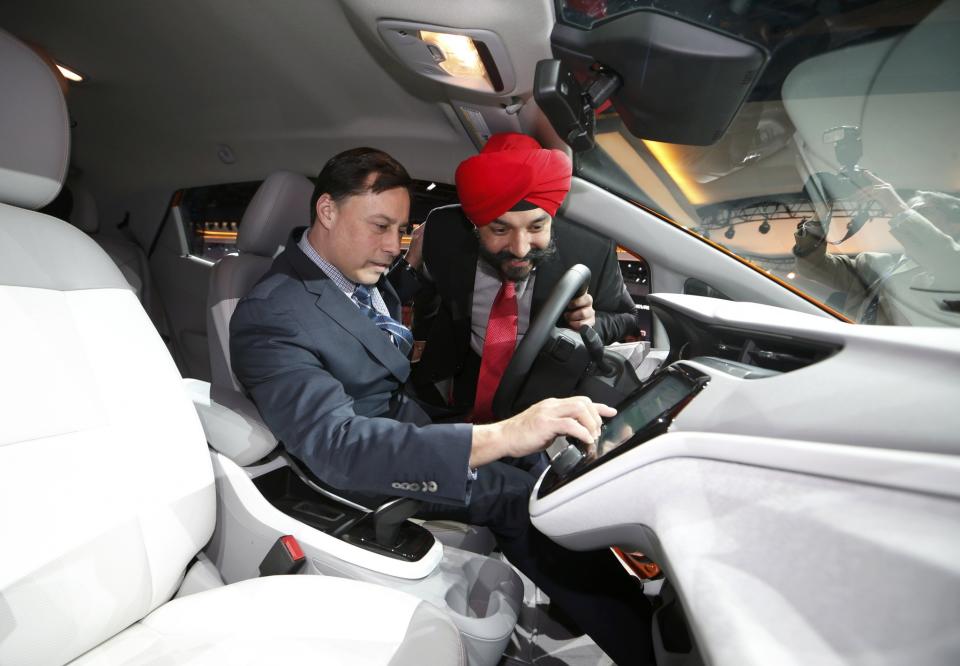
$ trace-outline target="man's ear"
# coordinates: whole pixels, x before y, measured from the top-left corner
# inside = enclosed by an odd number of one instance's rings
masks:
[[[328,193],[324,193],[318,199],[315,208],[315,216],[317,221],[327,229],[331,229],[335,223],[338,210],[336,202]]]

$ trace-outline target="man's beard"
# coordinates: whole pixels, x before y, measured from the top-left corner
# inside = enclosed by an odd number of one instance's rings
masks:
[[[480,241],[479,247],[479,256],[491,267],[496,270],[502,281],[511,281],[515,282],[525,280],[536,267],[556,254],[557,250],[555,239],[551,231],[550,243],[545,249],[533,248],[523,257],[517,257],[508,250],[504,250],[494,253],[488,251]],[[513,260],[523,260],[529,262],[527,267],[512,267],[507,263]]]

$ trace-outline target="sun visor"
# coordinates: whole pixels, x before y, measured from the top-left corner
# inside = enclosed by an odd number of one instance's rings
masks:
[[[590,80],[598,66],[616,73],[623,83],[612,96],[612,103],[629,131],[637,137],[663,142],[692,145],[711,145],[720,139],[759,78],[769,55],[759,46],[704,27],[652,11],[636,11],[606,21],[588,30],[558,23],[551,34],[554,55],[570,68],[581,82]]]

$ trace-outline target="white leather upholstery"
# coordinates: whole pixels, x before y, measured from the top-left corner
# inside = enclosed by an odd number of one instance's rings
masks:
[[[243,389],[233,374],[229,356],[229,323],[238,301],[244,297],[269,268],[275,256],[295,227],[310,225],[309,203],[314,186],[305,176],[285,171],[279,171],[269,176],[258,189],[244,214],[239,227],[237,245],[239,253],[226,255],[212,268],[208,294],[208,331],[212,384],[219,387],[231,387],[242,393]]]
[[[197,665],[290,664],[457,664],[462,663],[459,632],[437,608],[405,593],[383,587],[334,577],[318,576],[277,576],[246,581],[175,600],[74,662],[75,666],[113,666],[120,663],[152,664],[169,663]],[[445,651],[438,653],[431,644],[445,645]],[[411,651],[417,662],[404,657]]]
[[[310,200],[314,187],[308,179],[300,174],[286,171],[277,171],[269,176],[258,189],[243,215],[237,241],[237,246],[240,252],[272,258],[279,248],[285,243],[290,232],[298,226],[307,226],[312,222],[313,216],[310,210]]]
[[[240,465],[248,465],[263,457],[277,445],[277,439],[261,420],[254,404],[232,388],[215,387],[201,380],[187,378],[182,381],[198,412],[208,443],[218,451]]]
[[[276,446],[277,441],[263,423],[255,406],[246,397],[242,387],[232,372],[229,349],[229,323],[239,300],[246,295],[269,268],[275,256],[295,227],[310,225],[309,204],[314,185],[304,176],[290,172],[280,171],[269,176],[259,188],[244,214],[239,228],[237,246],[240,253],[225,255],[211,270],[208,294],[208,339],[211,368],[211,390],[196,403],[211,445],[241,465],[247,465],[263,457]],[[237,435],[239,439],[230,439],[225,428]],[[226,415],[224,407],[235,412],[234,416]]]
[[[273,663],[278,656],[298,656],[321,662],[407,665],[417,653],[427,663],[461,663],[463,650],[456,627],[447,617],[405,594],[349,581],[304,576],[253,580],[190,595],[168,603],[180,585],[188,563],[212,536],[216,515],[214,477],[202,429],[171,358],[144,311],[110,258],[85,233],[59,220],[9,205],[40,205],[61,186],[51,155],[66,156],[65,112],[57,82],[37,56],[0,31],[0,84],[5,94],[0,117],[0,281],[0,605],[0,664],[61,664],[82,656],[80,663]],[[40,159],[32,154],[31,134],[44,135],[37,140]],[[47,145],[59,136],[60,146]]]
[[[151,322],[109,258],[84,233],[56,219],[0,206],[0,213],[0,265],[8,266],[14,258],[48,279],[16,287],[0,280],[0,406],[0,533],[5,535],[0,561],[0,663],[64,663],[96,645],[165,602],[175,592],[188,562],[211,536],[215,518],[213,474],[194,409],[180,387],[180,376]],[[76,265],[100,264],[117,284],[100,287],[81,272],[73,276],[70,263],[52,264],[50,257],[68,255]]]
[[[50,68],[26,46],[0,30],[0,89],[4,97],[0,108],[0,201],[27,208],[39,208],[50,202],[60,190],[65,175],[69,157],[69,134],[67,110],[59,84]]]
[[[72,209],[69,215],[69,222],[89,235],[104,249],[114,262],[147,311],[151,311],[149,299],[151,288],[149,266],[144,252],[136,243],[121,237],[100,234],[99,215],[95,199],[83,182],[75,178],[71,178],[64,187],[69,189],[72,199]]]

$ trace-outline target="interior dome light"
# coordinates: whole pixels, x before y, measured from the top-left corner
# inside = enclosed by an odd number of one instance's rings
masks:
[[[453,77],[480,79],[492,88],[491,82],[473,39],[468,36],[421,30],[419,34],[420,38],[428,47],[439,67]]]
[[[70,69],[59,63],[56,64],[56,65],[61,74],[69,81],[78,83],[84,81],[84,77]]]
[[[516,89],[516,78],[505,46],[499,35],[488,30],[476,28],[449,28],[417,22],[391,19],[378,21],[377,26],[380,36],[396,57],[418,75],[434,80],[446,86],[467,89],[486,94],[508,95]]]

